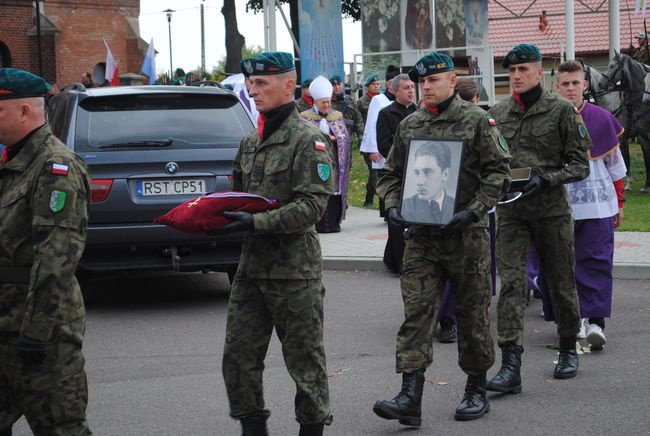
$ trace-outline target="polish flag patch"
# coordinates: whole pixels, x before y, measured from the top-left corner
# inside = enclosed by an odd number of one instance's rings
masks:
[[[52,166],[52,170],[51,173],[56,175],[60,175],[67,176],[69,169],[68,165],[54,163]]]
[[[488,118],[488,121],[489,125],[494,126],[498,125],[497,124],[496,121],[492,118]]]
[[[315,146],[314,148],[321,151],[326,151],[327,149],[327,147],[325,143],[324,142],[316,141],[315,142]]]

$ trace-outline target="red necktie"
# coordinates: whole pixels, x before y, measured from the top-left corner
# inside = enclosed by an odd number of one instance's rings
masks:
[[[439,110],[437,106],[431,106],[425,103],[425,107],[433,114],[436,116],[440,115],[439,114]]]
[[[6,165],[8,161],[8,158],[7,153],[8,147],[5,145],[2,150],[2,154],[1,159],[2,159],[2,163]]]
[[[264,114],[260,113],[258,117],[257,123],[258,135],[260,143],[263,142],[263,136],[264,130],[265,118]]]
[[[525,110],[525,106],[521,99],[521,98],[520,94],[513,92],[513,97],[517,103],[521,108]]]

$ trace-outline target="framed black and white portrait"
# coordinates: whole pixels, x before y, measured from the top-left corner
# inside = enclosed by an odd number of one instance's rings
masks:
[[[405,221],[409,223],[437,226],[443,226],[448,223],[456,211],[456,201],[462,156],[466,141],[455,139],[414,138],[410,140],[408,148],[400,201],[400,212]]]

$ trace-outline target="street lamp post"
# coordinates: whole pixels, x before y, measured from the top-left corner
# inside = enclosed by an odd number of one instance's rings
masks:
[[[168,9],[163,11],[166,15],[168,23],[169,45],[170,68],[170,81],[174,80],[173,79],[173,71],[172,50],[171,25],[171,23],[172,13],[176,11],[169,9]]]

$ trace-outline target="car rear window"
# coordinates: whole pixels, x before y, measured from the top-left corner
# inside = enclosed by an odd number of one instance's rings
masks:
[[[244,135],[253,128],[252,124],[239,100],[231,95],[177,93],[179,94],[146,94],[92,97],[86,98],[81,102],[76,121],[75,142],[75,151],[107,151],[116,150],[111,144],[130,144],[130,148],[148,149],[145,147],[133,147],[133,143],[144,142],[153,142],[170,143],[165,149],[184,148],[208,148],[237,146]]]

